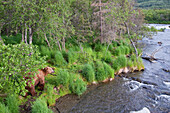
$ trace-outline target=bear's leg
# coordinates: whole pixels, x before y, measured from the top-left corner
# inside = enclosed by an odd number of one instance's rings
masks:
[[[39,87],[41,91],[44,90],[45,82],[44,78],[40,80]]]
[[[35,91],[35,87],[32,85],[29,92],[33,95],[31,96],[35,96],[36,92]]]

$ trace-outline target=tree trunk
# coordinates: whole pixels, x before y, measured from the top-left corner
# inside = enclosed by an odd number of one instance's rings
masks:
[[[62,49],[65,50],[65,38],[63,36],[62,43]]]
[[[25,43],[28,44],[27,39],[27,27],[25,23]]]
[[[50,44],[46,36],[46,34],[44,34],[44,36],[49,48],[51,48]]]
[[[133,41],[130,37],[130,34],[129,29],[126,23],[124,23],[126,27],[128,33],[128,37],[132,45],[135,50],[136,54],[137,59],[138,57],[138,52],[136,47]]]
[[[1,41],[3,45],[5,45],[1,37],[1,32],[0,35],[0,43]]]
[[[101,0],[99,0],[100,7],[99,5],[100,9],[100,33],[101,37],[100,42],[103,43],[103,32],[102,19],[102,11]]]
[[[24,33],[24,28],[22,28],[22,41],[23,43],[25,38],[24,37],[25,34]]]
[[[32,43],[33,31],[31,27],[29,27],[29,44],[33,44]]]
[[[61,42],[57,41],[58,46],[60,51],[61,51],[61,48],[60,43]]]

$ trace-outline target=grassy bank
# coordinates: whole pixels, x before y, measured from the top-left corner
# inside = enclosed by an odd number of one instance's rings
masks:
[[[95,43],[85,43],[81,45],[81,48],[78,44],[69,42],[74,42],[74,38],[67,40],[66,50],[59,51],[58,49],[50,49],[47,44],[40,40],[36,40],[33,45],[38,45],[38,50],[35,50],[40,52],[41,57],[46,56],[46,65],[49,65],[51,67],[55,67],[55,73],[52,75],[48,75],[45,79],[46,83],[44,92],[40,92],[37,88],[36,90],[40,96],[35,101],[32,106],[32,112],[39,112],[43,106],[44,111],[48,111],[47,105],[50,106],[54,106],[56,101],[58,98],[67,94],[75,94],[79,96],[83,94],[86,90],[88,85],[95,84],[108,81],[114,79],[114,75],[123,73],[132,72],[136,70],[140,71],[140,70],[145,68],[140,57],[137,59],[134,53],[134,49],[130,46],[130,42],[126,37],[125,40],[113,41],[110,45],[105,44]],[[20,43],[21,39],[20,38],[20,34],[8,37],[3,36],[4,44],[16,44]],[[10,105],[6,104],[7,100],[2,102],[0,108],[1,110],[1,106],[4,113],[6,109],[10,111]],[[26,98],[21,98],[19,103],[24,104],[28,100],[33,97],[28,97]],[[141,54],[141,50],[138,50],[138,54]]]

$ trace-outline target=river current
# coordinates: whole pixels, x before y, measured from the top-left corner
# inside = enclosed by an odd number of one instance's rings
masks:
[[[68,104],[65,105],[65,107],[61,107],[61,105],[58,105],[58,109],[62,112],[77,113],[128,113],[131,111],[136,111],[140,110],[145,107],[152,113],[170,113],[170,72],[167,71],[170,70],[170,30],[169,25],[160,25],[152,24],[149,26],[154,26],[159,29],[160,28],[166,28],[165,32],[159,32],[152,37],[154,38],[143,38],[143,40],[138,42],[143,46],[143,55],[147,56],[148,55],[153,55],[158,60],[154,62],[150,62],[147,60],[143,60],[145,67],[145,71],[126,74],[126,76],[132,77],[136,79],[131,79],[124,77],[120,77],[116,76],[112,82],[104,83],[100,84],[96,86],[91,86],[86,93],[74,102],[74,98],[72,99],[66,99]],[[157,43],[161,41],[161,44]]]

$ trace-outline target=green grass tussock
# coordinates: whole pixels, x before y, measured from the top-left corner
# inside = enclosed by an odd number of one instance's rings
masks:
[[[19,102],[17,96],[18,95],[9,95],[6,99],[6,103],[8,107],[11,112],[12,113],[19,113]]]
[[[90,64],[86,64],[83,66],[82,73],[83,77],[86,78],[87,81],[91,83],[92,82],[95,80],[95,73],[93,68]]]
[[[107,77],[107,75],[106,75],[104,67],[102,61],[97,61],[96,63],[96,68],[95,66],[96,70],[95,76],[97,77],[95,77],[97,81],[102,81],[106,79]]]
[[[5,104],[0,102],[0,113],[11,113],[11,112],[8,107],[9,106],[5,106]]]
[[[54,112],[50,109],[48,107],[45,99],[38,99],[33,103],[32,108],[32,113],[52,113]]]
[[[81,95],[86,91],[87,86],[85,82],[83,81],[84,80],[79,77],[77,76],[79,75],[71,74],[69,82],[69,88],[71,92],[80,96]]]

